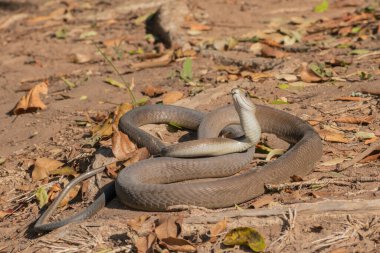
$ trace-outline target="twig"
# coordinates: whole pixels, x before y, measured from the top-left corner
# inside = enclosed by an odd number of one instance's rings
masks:
[[[280,191],[286,189],[293,189],[299,187],[307,186],[322,185],[334,184],[337,185],[342,185],[344,186],[353,184],[351,183],[362,182],[380,182],[380,177],[338,177],[340,178],[336,178],[317,180],[313,179],[313,180],[297,182],[289,183],[278,184],[276,185],[270,184],[266,184],[265,186],[267,190],[272,191]]]
[[[371,154],[373,151],[378,150],[380,149],[380,141],[376,141],[378,142],[373,143],[363,152],[357,156],[353,159],[349,161],[345,162],[338,167],[335,171],[339,172],[343,171],[352,166],[363,159],[367,156]]]
[[[294,204],[272,209],[265,208],[257,209],[250,209],[226,211],[222,213],[212,213],[206,214],[202,216],[192,216],[184,219],[184,223],[190,224],[205,223],[216,223],[222,219],[227,218],[254,217],[265,217],[282,215],[283,213],[287,212],[289,208],[297,208],[297,215],[306,215],[322,213],[343,212],[348,212],[352,213],[357,212],[372,212],[370,211],[379,212],[380,210],[380,199],[366,200],[357,199],[359,200],[328,200],[312,203],[300,203]]]
[[[113,63],[102,51],[96,44],[97,43],[93,43],[93,44],[96,48],[98,51],[102,56],[112,67],[122,81],[125,85],[127,88],[127,90],[131,98],[133,106],[137,105],[135,96],[134,95],[131,89],[129,84],[126,82],[121,74]]]

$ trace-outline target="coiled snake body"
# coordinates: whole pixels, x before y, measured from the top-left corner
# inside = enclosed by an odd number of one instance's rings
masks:
[[[288,181],[290,177],[294,175],[303,176],[311,171],[315,162],[319,160],[322,154],[322,144],[319,136],[310,125],[297,117],[282,111],[261,105],[256,105],[256,117],[262,132],[271,133],[293,145],[284,155],[264,166],[252,168],[238,175],[234,175],[251,161],[254,153],[254,146],[244,152],[228,154],[214,157],[183,159],[183,158],[162,157],[145,160],[132,165],[120,172],[114,186],[118,197],[127,206],[141,210],[156,211],[163,211],[174,205],[192,205],[210,208],[221,208],[244,202],[264,193],[264,184]],[[122,117],[119,124],[119,128],[138,144],[147,147],[152,154],[169,153],[173,150],[167,148],[161,141],[138,128],[141,125],[152,123],[165,123],[174,122],[188,129],[198,129],[200,138],[216,138],[225,126],[240,123],[239,115],[233,106],[227,106],[214,111],[207,115],[206,120],[202,121],[204,114],[200,112],[182,107],[161,105],[152,105],[137,108],[129,112]],[[35,229],[41,231],[48,231],[74,221],[82,220],[97,212],[112,195],[106,192],[85,210],[70,218],[52,223],[46,223],[53,210],[60,201],[58,197],[40,218],[35,225]],[[86,173],[70,185],[74,184],[103,170],[99,169]],[[201,178],[214,178],[208,181],[181,183],[181,181]],[[60,195],[65,195],[65,191]]]

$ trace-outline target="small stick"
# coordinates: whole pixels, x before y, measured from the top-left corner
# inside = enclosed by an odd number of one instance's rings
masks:
[[[363,159],[367,156],[371,154],[373,151],[378,150],[380,149],[380,141],[379,141],[372,143],[367,149],[353,159],[349,161],[345,162],[338,167],[338,168],[334,171],[339,172],[343,171],[352,166]]]

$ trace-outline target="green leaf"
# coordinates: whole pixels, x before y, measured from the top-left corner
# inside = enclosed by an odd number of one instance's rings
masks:
[[[63,168],[56,169],[49,172],[50,175],[74,175],[78,173],[73,169],[74,168],[68,166],[64,166]]]
[[[35,193],[36,197],[37,201],[38,199],[39,204],[39,208],[41,208],[47,204],[48,202],[48,195],[46,189],[42,186],[38,188]]]
[[[366,132],[360,131],[356,133],[355,136],[356,138],[361,139],[371,139],[375,137],[375,134],[370,132]]]
[[[76,84],[72,82],[71,81],[66,79],[63,77],[61,77],[61,80],[71,89],[76,87]]]
[[[175,122],[169,122],[168,125],[177,129],[178,130],[184,129],[177,123]]]
[[[180,78],[186,82],[187,82],[191,81],[193,77],[192,68],[192,59],[187,57],[183,63],[182,70],[180,74]]]
[[[279,84],[278,83],[278,88],[285,90],[289,88],[289,84],[283,83]]]
[[[358,33],[361,29],[361,27],[359,26],[355,26],[357,27],[354,27],[351,29],[351,33]]]
[[[329,7],[329,1],[327,0],[323,0],[322,2],[315,6],[313,11],[316,13],[322,13],[326,11]]]
[[[223,241],[223,244],[228,245],[244,245],[249,247],[250,248],[255,252],[261,252],[265,250],[266,246],[265,240],[263,236],[258,232],[254,229],[249,227],[241,227],[233,229],[227,233]]]
[[[137,100],[136,103],[137,105],[142,106],[140,105],[145,105],[150,99],[151,98],[144,96],[146,97],[143,97]]]
[[[126,85],[122,83],[111,78],[107,78],[107,79],[103,81],[111,85],[119,88],[124,89],[126,88]]]
[[[65,39],[67,35],[67,31],[68,32],[66,28],[62,28],[58,29],[55,33],[55,37],[58,39]]]
[[[356,49],[351,51],[351,55],[361,55],[369,53],[371,51],[364,49]]]

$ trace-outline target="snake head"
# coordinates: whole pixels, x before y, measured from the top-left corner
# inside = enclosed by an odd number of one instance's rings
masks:
[[[255,112],[256,111],[256,107],[243,92],[242,90],[238,88],[235,88],[231,90],[232,97],[234,102],[235,107],[238,111],[238,107],[239,108]]]

